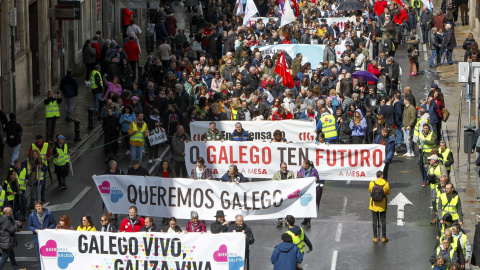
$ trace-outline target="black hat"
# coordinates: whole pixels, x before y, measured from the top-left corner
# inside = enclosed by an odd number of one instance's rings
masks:
[[[291,235],[287,233],[283,233],[281,236],[281,240],[284,242],[287,242],[292,243],[293,241],[293,239]]]
[[[215,217],[225,217],[223,210],[217,210]]]

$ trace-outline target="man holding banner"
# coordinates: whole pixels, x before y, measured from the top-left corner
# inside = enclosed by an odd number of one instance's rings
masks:
[[[246,241],[245,250],[245,261],[246,269],[249,270],[250,261],[249,254],[249,246],[253,244],[255,240],[251,228],[244,223],[243,217],[241,214],[237,214],[235,218],[235,223],[231,224],[228,229],[228,232],[240,232],[244,234],[245,234],[245,243]]]

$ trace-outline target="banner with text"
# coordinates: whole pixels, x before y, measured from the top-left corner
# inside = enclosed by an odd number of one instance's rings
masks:
[[[286,162],[289,170],[296,172],[300,169],[304,160],[308,160],[313,162],[321,180],[342,180],[365,181],[375,180],[377,170],[383,170],[385,155],[385,146],[376,144],[346,145],[318,145],[314,143],[289,143],[249,142],[190,142],[186,143],[185,156],[187,171],[196,166],[196,160],[200,157],[205,158],[205,165],[211,169],[214,178],[221,178],[228,170],[229,165],[237,165],[238,169],[245,177],[260,178],[272,178],[274,173],[279,170],[281,162]]]
[[[280,121],[216,121],[216,128],[224,134],[225,141],[230,139],[230,135],[235,129],[235,123],[240,122],[243,128],[250,133],[252,139],[261,141],[266,140],[270,141],[273,136],[274,131],[278,129],[283,132],[283,137],[292,142],[299,142],[312,141],[315,139],[315,135],[314,131],[316,126],[314,121],[302,120],[284,120]],[[190,135],[193,141],[201,141],[204,133],[209,129],[209,121],[196,121],[190,123]]]
[[[323,63],[323,53],[326,45],[295,44],[280,44],[278,45],[269,45],[257,47],[262,55],[263,58],[268,55],[272,56],[278,52],[284,51],[284,53],[288,54],[291,59],[295,59],[297,53],[301,53],[303,57],[302,64],[309,62],[311,63],[312,67],[316,67],[319,63]]]
[[[164,129],[157,126],[155,129],[149,130],[148,141],[149,139],[150,145],[155,145],[164,142],[168,140]]]
[[[316,207],[313,199],[315,195],[315,187],[314,178],[309,178],[279,181],[248,182],[239,184],[208,180],[196,180],[180,178],[169,178],[130,176],[119,176],[106,175],[93,177],[106,208],[114,214],[128,214],[128,208],[132,205],[137,206],[139,215],[159,217],[170,217],[174,216],[178,219],[190,219],[191,211],[198,211],[201,220],[215,220],[216,210],[223,210],[229,220],[233,220],[237,214],[242,214],[246,220],[260,220],[286,217],[286,215],[295,213],[295,217],[316,217]]]
[[[65,269],[78,270],[92,269],[101,270],[120,270],[133,269],[138,270],[167,269],[238,270],[244,269],[245,247],[245,237],[243,233],[224,233],[220,234],[202,233],[160,233],[156,232],[118,233],[59,230],[41,230],[38,234],[42,270],[49,270]]]

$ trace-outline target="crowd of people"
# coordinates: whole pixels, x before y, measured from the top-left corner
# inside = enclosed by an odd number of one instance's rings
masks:
[[[385,167],[370,184],[374,243],[389,241],[386,235],[386,196],[390,194],[387,170],[399,151],[407,158],[418,156],[423,187],[430,187],[432,204],[435,214],[432,224],[438,228],[437,246],[429,261],[435,269],[461,269],[467,262],[475,263],[475,256],[464,231],[460,197],[449,179],[454,156],[442,138],[442,124],[449,116],[441,89],[433,83],[427,97],[417,102],[410,86],[400,88],[401,68],[394,57],[400,46],[405,46],[409,60],[408,75],[418,76],[420,45],[428,44],[431,52],[429,67],[442,64],[453,65],[452,52],[456,46],[455,26],[460,8],[462,25],[469,24],[465,0],[444,2],[435,15],[420,1],[411,1],[411,5],[403,6],[397,1],[362,1],[364,10],[339,10],[340,1],[289,1],[296,14],[296,22],[280,27],[281,7],[274,1],[257,0],[258,17],[269,17],[268,22],[260,19],[244,24],[241,16],[235,16],[236,1],[199,1],[186,0],[184,4],[192,16],[192,29],[198,29],[187,37],[184,29],[177,29],[173,3],[167,2],[150,12],[150,23],[155,25],[156,52],[149,54],[139,73],[140,39],[143,31],[132,19],[132,10],[122,9],[124,41],[103,39],[101,31],[85,42],[81,53],[87,70],[85,81],[93,96],[93,112],[102,120],[105,160],[108,164],[107,175],[150,175],[149,170],[142,166],[143,154],[148,153],[148,163],[160,162],[157,177],[180,177],[205,180],[212,179],[211,171],[201,156],[189,173],[185,165],[185,143],[190,141],[190,122],[209,121],[209,127],[202,136],[203,141],[222,141],[228,138],[215,127],[218,121],[271,121],[294,119],[316,122],[316,144],[382,144],[386,150]],[[44,229],[74,229],[69,216],[61,215],[58,224],[51,213],[43,207],[47,174],[51,174],[49,163],[53,162],[60,189],[67,189],[66,180],[69,173],[69,150],[64,136],[55,134],[56,121],[60,116],[58,104],[65,102],[65,121],[72,121],[78,85],[69,69],[60,86],[62,94],[49,91],[44,102],[46,117],[46,141],[38,134],[25,161],[18,158],[23,131],[14,114],[0,116],[8,149],[12,162],[0,195],[0,203],[5,219],[0,218],[0,231],[8,225],[10,238],[28,218],[28,227],[33,233],[38,262],[40,258],[37,231]],[[127,217],[118,225],[111,213],[103,214],[97,227],[90,216],[82,216],[77,229],[82,231],[129,232],[145,231],[170,232],[207,232],[207,226],[194,211],[185,229],[180,228],[175,217],[164,217],[160,225],[155,224],[152,217],[140,217],[135,206],[131,206]],[[291,215],[277,221],[277,227],[288,226],[287,232],[281,236],[282,244],[276,246],[271,258],[275,269],[300,269],[306,245],[311,253],[313,247],[303,229],[295,224],[295,218]],[[325,45],[322,63],[307,62],[301,53],[285,56],[294,83],[294,87],[285,87],[283,78],[274,71],[280,54],[263,55],[258,45],[297,44]],[[234,221],[227,222],[222,211],[218,211],[210,228],[211,233],[242,231],[246,234],[246,261],[249,262],[248,246],[254,243],[253,231],[244,223],[241,215],[236,216]],[[305,160],[298,173],[288,170],[286,162],[280,165],[272,180],[314,177],[317,184],[316,203],[319,208],[324,184],[312,162]],[[220,180],[240,184],[249,180],[232,164]],[[478,61],[478,45],[471,35],[463,44],[466,60]],[[250,141],[254,138],[237,122],[228,139],[234,141]],[[153,145],[148,139],[149,131],[158,128],[165,132],[168,141]],[[13,245],[1,247],[0,270],[8,257],[16,268]],[[117,166],[120,148],[130,160],[130,166],[125,173]],[[274,143],[287,143],[281,130],[276,130],[270,140]],[[159,148],[169,144],[171,160],[160,159]],[[326,18],[349,17],[345,25],[328,24]],[[356,71],[369,71],[375,79],[353,78]],[[302,226],[311,227],[310,219],[303,219]],[[27,186],[30,191],[30,204],[26,197]],[[342,51],[337,51],[337,45],[345,46]],[[421,30],[421,37],[416,33],[417,25]]]

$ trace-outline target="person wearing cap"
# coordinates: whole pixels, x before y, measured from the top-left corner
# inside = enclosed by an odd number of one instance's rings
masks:
[[[69,166],[71,149],[69,149],[65,141],[65,137],[62,135],[57,135],[57,141],[53,149],[53,153],[55,169],[55,173],[56,173],[60,188],[64,190],[68,188],[66,184],[66,178],[68,175]]]
[[[126,175],[143,176],[148,176],[150,175],[147,169],[143,167],[138,159],[134,159],[132,162],[132,165],[128,170]]]
[[[274,250],[271,256],[270,260],[274,266],[273,270],[281,270],[285,269],[294,270],[298,268],[303,260],[303,255],[300,251],[298,247],[292,243],[292,236],[284,232],[281,236],[282,243],[274,247]]]
[[[216,127],[216,122],[213,121],[209,123],[209,128],[203,135],[203,139],[205,142],[210,141],[224,141],[224,136],[223,132],[219,131]]]
[[[225,215],[223,210],[217,210],[215,217],[216,218],[215,222],[211,224],[211,232],[212,234],[216,234],[229,231],[228,230],[228,227],[230,223],[225,220]]]
[[[458,192],[454,188],[452,183],[447,183],[445,189],[445,193],[441,194],[437,204],[438,213],[437,217],[440,221],[440,223],[444,223],[443,216],[448,213],[452,215],[453,223],[458,223],[461,227],[463,224],[463,218],[461,202]]]
[[[191,221],[188,222],[185,233],[192,232],[207,232],[205,224],[201,221],[199,220],[199,216],[197,212],[195,211],[191,211]]]

